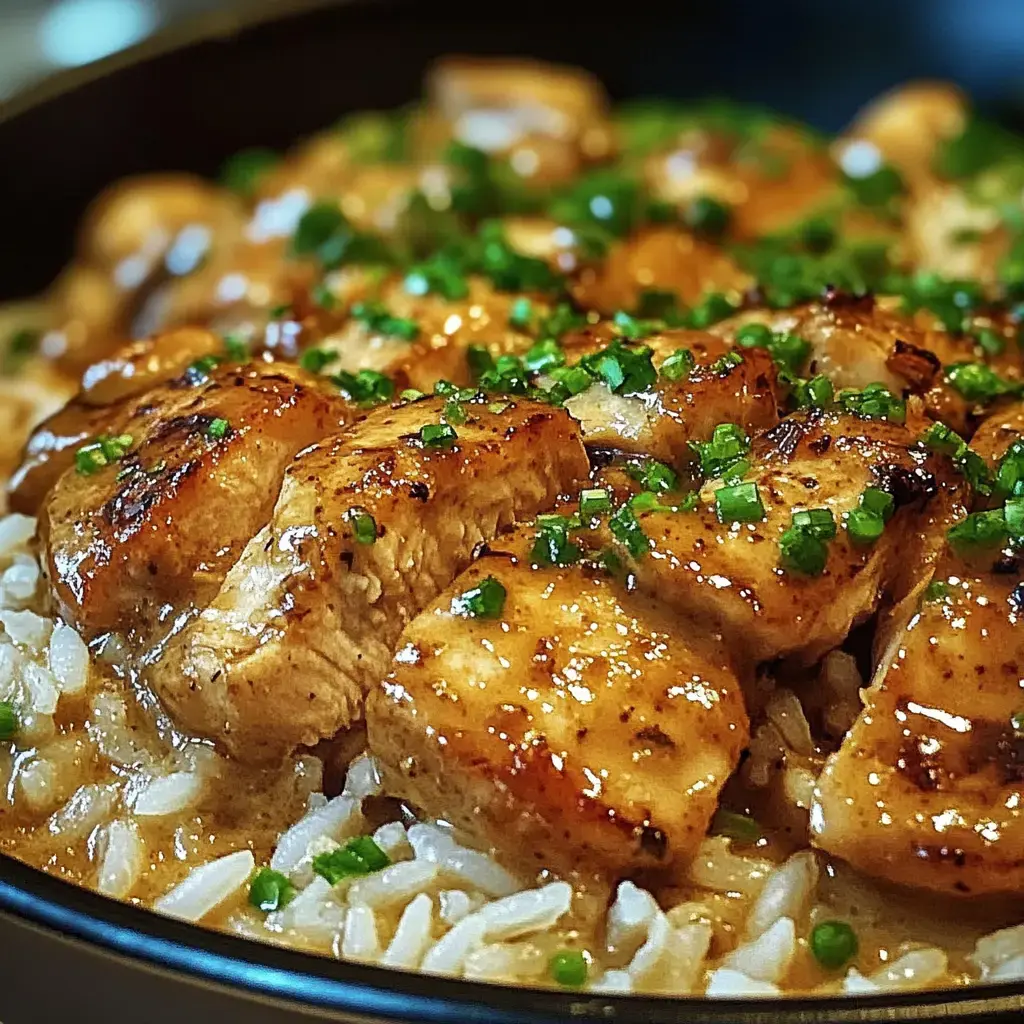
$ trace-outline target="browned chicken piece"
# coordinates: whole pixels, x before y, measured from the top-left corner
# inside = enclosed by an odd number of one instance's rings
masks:
[[[541,568],[530,563],[536,530],[527,527],[500,541],[411,622],[400,639],[392,673],[367,702],[369,745],[385,767],[389,790],[432,816],[442,817],[530,870],[596,868],[617,876],[691,857],[705,834],[720,791],[748,739],[748,724],[739,685],[722,647],[683,627],[650,600],[633,593],[596,568]],[[507,595],[496,614],[472,615],[473,602],[502,591]]]
[[[350,284],[349,294],[339,293],[339,303],[353,296],[349,307],[360,301],[374,304],[391,316],[409,321],[408,327],[415,329],[415,337],[402,336],[396,329],[374,323],[373,318],[351,316],[317,343],[316,348],[334,357],[323,370],[329,373],[340,369],[352,372],[367,368],[383,372],[394,379],[398,389],[414,388],[428,393],[438,380],[447,380],[464,387],[472,383],[467,355],[470,344],[486,348],[493,357],[527,351],[536,340],[510,324],[511,311],[518,295],[498,292],[483,278],[469,277],[469,294],[463,300],[447,300],[435,294],[411,295],[400,280],[390,282],[376,290],[374,295],[353,295]],[[532,308],[536,316],[543,316],[550,308],[544,298],[532,298]]]
[[[497,413],[484,404],[466,404],[451,447],[425,444],[419,432],[437,428],[446,403],[429,399],[378,411],[353,428],[308,449],[289,468],[269,525],[254,536],[207,609],[170,647],[151,675],[152,684],[184,726],[221,741],[234,756],[247,761],[268,761],[339,731],[361,717],[364,694],[386,674],[395,643],[405,625],[469,563],[474,548],[524,518],[530,519],[586,479],[589,466],[576,428],[565,412],[527,401],[501,403]]]
[[[1024,634],[1021,630],[1024,594],[1016,567],[1019,553],[994,546],[962,554],[949,550],[937,565],[928,589],[923,584],[894,610],[864,710],[839,752],[830,759],[821,777],[811,818],[815,842],[870,874],[900,883],[960,895],[1018,891],[1024,882],[1024,825],[1019,814],[1024,780],[1024,742],[1020,719],[1024,681]],[[971,445],[995,466],[1008,447],[1022,438],[1024,404],[986,421]]]
[[[439,61],[427,77],[427,93],[431,108],[424,117],[419,131],[438,136],[442,130],[429,124],[435,118],[445,125],[444,131],[466,145],[506,157],[510,168],[531,184],[548,186],[571,180],[586,163],[609,155],[612,145],[606,97],[600,82],[580,69],[526,60],[489,59],[457,57]]]
[[[693,462],[694,456],[688,442],[710,436],[716,424],[728,420],[752,432],[775,425],[784,393],[773,361],[765,350],[750,350],[741,365],[725,371],[715,364],[730,348],[720,339],[699,331],[666,331],[646,339],[641,343],[654,349],[653,364],[658,367],[680,349],[687,349],[694,355],[695,367],[674,380],[661,374],[650,389],[635,395],[616,395],[600,382],[566,401],[565,408],[579,423],[588,447],[601,447],[648,455],[682,469]],[[606,343],[583,335],[567,339],[563,345],[570,362],[600,349]]]
[[[780,124],[767,129],[753,147],[736,136],[728,136],[699,128],[685,130],[671,147],[648,156],[644,169],[646,181],[656,198],[684,207],[700,197],[710,197],[729,206],[732,212],[730,230],[737,240],[749,240],[791,227],[835,201],[840,196],[839,177],[827,151],[798,129]]]
[[[922,81],[903,85],[884,94],[862,108],[837,145],[842,151],[853,142],[864,142],[872,144],[884,160],[895,167],[911,186],[916,187],[933,179],[932,162],[936,148],[943,140],[956,136],[963,130],[968,116],[968,103],[961,91],[949,83]]]
[[[705,486],[702,505],[696,512],[648,511],[636,516],[651,548],[631,565],[639,587],[706,627],[720,633],[755,663],[788,655],[808,665],[844,640],[852,626],[872,615],[884,591],[903,593],[916,573],[926,573],[931,551],[938,543],[936,527],[956,490],[949,462],[916,446],[915,440],[928,422],[915,416],[907,426],[835,413],[793,415],[754,441],[746,481],[755,484],[766,515],[755,522],[719,522],[714,495],[717,485]],[[831,509],[838,535],[827,544],[827,560],[821,575],[808,575],[781,566],[780,540],[797,510]],[[843,520],[867,488],[883,489],[893,495],[896,512],[873,547],[851,542]]]
[[[1024,794],[1024,741],[1020,727],[1024,678],[1024,590],[1017,576],[980,571],[952,555],[939,561],[931,588],[918,590],[901,609],[904,628],[896,630],[867,693],[865,708],[839,752],[831,758],[819,780],[810,820],[815,844],[875,877],[958,896],[1019,892],[1024,882],[1024,823],[1019,812]]]
[[[584,308],[593,308],[609,316],[620,310],[637,309],[642,292],[652,289],[673,291],[684,305],[694,305],[710,292],[740,293],[753,285],[753,279],[739,268],[722,249],[673,227],[654,227],[641,230],[629,239],[612,245],[605,259],[599,265],[583,268],[573,286],[573,297]]]
[[[297,452],[352,418],[352,408],[334,391],[325,390],[316,379],[293,365],[225,365],[202,374],[195,370],[152,390],[105,421],[103,432],[114,449],[100,451],[90,466],[75,465],[64,472],[44,502],[39,525],[52,583],[62,614],[88,636],[114,630],[141,645],[152,644],[181,624],[177,620],[213,598],[222,579],[252,536],[268,521],[285,468]]]
[[[64,471],[73,464],[77,448],[99,433],[122,432],[120,425],[131,421],[148,401],[145,392],[182,374],[190,364],[205,357],[224,355],[224,342],[217,335],[200,328],[181,328],[145,341],[130,343],[86,370],[79,394],[40,425],[29,438],[18,467],[12,475],[7,488],[12,510],[32,515],[36,514],[46,494]]]

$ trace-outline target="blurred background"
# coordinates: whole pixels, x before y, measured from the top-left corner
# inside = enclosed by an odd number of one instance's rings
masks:
[[[186,170],[214,176],[228,154],[256,144],[283,150],[297,138],[325,127],[352,110],[394,107],[416,97],[429,62],[446,53],[521,54],[586,66],[603,80],[613,98],[727,96],[777,108],[829,132],[841,129],[865,101],[910,78],[952,79],[970,93],[981,110],[1024,132],[1024,0],[657,0],[602,4],[592,0],[339,0],[312,17],[273,20],[242,31],[248,16],[262,12],[282,13],[317,0],[0,0],[0,151],[18,157],[0,161],[0,223],[13,243],[0,247],[0,293],[25,294],[46,284],[70,254],[74,227],[89,201],[115,177],[158,170]],[[207,22],[203,43],[103,76],[102,58],[194,20]],[[33,107],[31,85],[70,69],[78,86],[58,100]]]
[[[0,101],[19,89],[59,69],[87,64],[135,43],[175,21],[226,6],[222,0],[0,0]]]

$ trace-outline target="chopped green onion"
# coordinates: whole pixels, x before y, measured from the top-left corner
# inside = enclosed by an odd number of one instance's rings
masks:
[[[415,388],[410,388],[401,390],[399,397],[404,401],[409,402],[413,402],[426,397],[425,393]]]
[[[455,429],[446,423],[441,424],[426,424],[419,430],[419,439],[425,447],[440,448],[452,448],[458,439]]]
[[[994,487],[995,494],[1000,497],[1019,496],[1024,495],[1024,441],[1019,440],[1012,443],[1001,458],[997,470]]]
[[[1024,539],[1024,497],[1014,497],[1006,500],[1004,507],[1004,518],[1007,530],[1011,539],[1018,540]]]
[[[394,383],[385,375],[371,369],[364,369],[355,374],[345,371],[341,371],[330,378],[349,399],[363,406],[378,405],[389,401],[393,398],[395,390]]]
[[[1008,539],[1008,532],[1003,509],[972,513],[947,531],[947,537],[951,546],[958,554],[969,554],[981,549],[986,549],[1000,545]]]
[[[883,208],[888,206],[905,191],[905,184],[899,172],[889,164],[882,164],[864,176],[852,176],[844,172],[843,177],[844,182],[860,205],[875,208]]]
[[[724,808],[718,808],[711,822],[710,833],[716,836],[725,836],[743,845],[753,845],[762,837],[762,829],[756,820],[746,815],[734,812]]]
[[[868,546],[874,544],[884,533],[885,523],[881,517],[863,508],[854,508],[849,511],[846,521],[847,532],[852,543],[861,546]]]
[[[784,569],[807,576],[818,576],[822,574],[827,564],[828,552],[827,544],[817,536],[794,525],[785,531],[779,539],[780,563]]]
[[[810,943],[812,954],[821,966],[833,970],[841,968],[857,955],[859,946],[856,934],[849,924],[842,921],[831,920],[818,923],[811,932]]]
[[[683,215],[684,224],[695,234],[712,239],[719,239],[728,229],[732,214],[729,206],[708,196],[699,196],[687,205]]]
[[[794,527],[820,540],[830,540],[836,536],[837,530],[835,518],[831,509],[825,508],[815,508],[794,512],[792,518],[792,523]]]
[[[355,540],[362,544],[374,544],[378,536],[378,528],[374,517],[365,509],[359,506],[355,506],[344,513],[342,519],[352,526]]]
[[[759,521],[765,517],[765,510],[756,484],[751,482],[722,487],[715,492],[716,511],[719,521],[723,523],[750,523]]]
[[[727,375],[736,367],[742,364],[744,358],[740,354],[734,351],[730,351],[717,359],[707,366],[712,373]]]
[[[894,395],[881,383],[873,383],[861,390],[847,389],[839,392],[837,400],[841,408],[846,412],[863,419],[879,419],[901,424],[905,421],[906,411],[905,403],[901,399]]]
[[[410,342],[415,340],[419,333],[419,328],[416,322],[411,319],[394,316],[379,302],[366,301],[354,304],[351,312],[354,319],[363,323],[373,332],[378,333],[386,337],[394,337]]]
[[[583,557],[583,549],[569,539],[569,532],[581,526],[580,520],[556,514],[538,516],[536,537],[531,553],[532,561],[538,565],[566,567],[577,563]]]
[[[1005,350],[1005,341],[1002,335],[990,328],[982,328],[977,331],[975,337],[980,348],[989,356],[997,356],[1002,354]]]
[[[526,354],[523,358],[524,367],[532,373],[543,373],[555,367],[565,365],[565,354],[557,340],[553,338],[546,338],[536,343]]]
[[[512,304],[509,314],[508,321],[510,325],[523,331],[529,331],[534,314],[532,301],[526,297],[519,297]]]
[[[1021,393],[1021,385],[1003,379],[990,367],[982,363],[962,362],[946,367],[946,381],[968,401],[983,404],[1005,395]]]
[[[101,435],[93,442],[78,449],[75,454],[75,463],[77,472],[82,475],[91,475],[124,457],[133,443],[132,435],[125,434],[117,436]]]
[[[869,512],[882,518],[884,522],[888,522],[895,510],[895,501],[893,495],[879,488],[869,487],[861,495],[859,501],[860,507]]]
[[[205,382],[211,373],[222,361],[220,357],[210,354],[194,361],[185,370],[185,379],[193,386],[197,386]]]
[[[666,464],[650,458],[629,461],[626,465],[626,471],[629,476],[640,483],[646,491],[661,492],[674,490],[678,483],[678,476],[672,468]]]
[[[690,447],[696,454],[700,462],[702,476],[706,479],[714,479],[722,477],[748,454],[750,449],[748,436],[738,425],[731,423],[722,423],[715,426],[710,442],[690,442]]]
[[[774,335],[770,328],[762,323],[753,322],[743,325],[735,333],[735,343],[743,347],[750,347],[767,348],[771,345]]]
[[[249,890],[249,903],[261,911],[268,913],[282,909],[290,903],[296,894],[296,889],[285,875],[268,867],[262,867],[252,878]]]
[[[960,435],[943,423],[934,421],[921,437],[921,443],[933,451],[951,456],[956,454],[962,450],[966,443]]]
[[[225,336],[223,340],[225,351],[229,359],[236,362],[243,363],[249,361],[251,354],[249,344],[246,338],[235,334],[230,334]]]
[[[487,576],[474,587],[451,600],[450,610],[452,614],[465,617],[485,619],[498,619],[503,611],[507,594],[505,587],[494,576]]]
[[[19,726],[18,716],[11,702],[7,701],[0,701],[0,741],[4,741],[12,739],[17,733]]]
[[[613,536],[622,543],[634,558],[638,558],[648,553],[650,549],[650,542],[642,528],[631,505],[628,503],[621,506],[609,519],[609,528]]]
[[[1024,737],[1024,711],[1019,711],[1011,715],[1010,722],[1011,727],[1016,737]]]
[[[699,329],[708,327],[734,314],[737,309],[723,293],[709,293],[695,306],[691,309],[689,317],[690,326]]]
[[[335,309],[337,305],[337,297],[325,283],[321,282],[313,287],[310,292],[310,297],[313,303],[320,308],[326,311],[331,311]]]
[[[610,494],[607,489],[601,488],[593,488],[580,491],[579,508],[581,517],[592,518],[610,510],[612,506]]]
[[[314,347],[304,351],[300,357],[299,363],[302,368],[311,373],[318,374],[333,360],[337,357],[337,353],[322,348]]]
[[[354,838],[335,850],[316,855],[312,862],[313,871],[327,880],[332,886],[345,878],[364,876],[383,869],[391,864],[391,859],[376,843],[370,835],[362,835]]]
[[[671,353],[662,363],[659,369],[660,375],[669,380],[676,381],[688,376],[697,364],[692,351],[686,348],[680,348]]]
[[[794,385],[794,397],[797,408],[817,408],[824,409],[831,405],[834,400],[834,390],[832,382],[827,376],[820,374],[808,380],[797,380]]]
[[[581,359],[579,365],[595,378],[601,380],[615,393],[628,395],[646,391],[656,382],[657,375],[652,362],[653,351],[648,347],[628,347],[616,339],[604,349]]]
[[[549,965],[549,974],[556,983],[567,988],[580,988],[586,983],[588,975],[588,964],[585,955],[578,951],[563,950],[550,958]]]
[[[221,418],[215,418],[209,424],[206,432],[208,437],[215,440],[223,439],[228,433],[230,429],[230,425],[227,419]]]
[[[549,374],[557,383],[561,385],[572,395],[580,394],[594,384],[594,377],[581,366],[573,367],[555,367]]]

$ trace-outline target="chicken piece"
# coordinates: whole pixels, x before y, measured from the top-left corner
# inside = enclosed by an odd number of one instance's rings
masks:
[[[609,448],[649,455],[680,468],[694,461],[688,442],[710,436],[716,424],[728,420],[751,432],[774,426],[779,420],[778,408],[784,396],[775,365],[765,350],[750,350],[740,365],[724,371],[715,363],[730,350],[722,340],[701,331],[666,331],[641,342],[654,350],[653,362],[657,367],[681,348],[689,349],[697,362],[693,370],[674,380],[660,375],[650,389],[634,395],[616,395],[603,383],[597,383],[565,402],[566,411],[579,421],[587,447]],[[604,346],[600,343],[588,344],[589,337],[582,341],[569,339],[564,346],[571,362]]]
[[[706,487],[697,512],[647,511],[636,516],[650,547],[631,567],[639,586],[692,619],[724,634],[754,662],[789,656],[801,664],[810,664],[844,640],[851,627],[871,615],[886,589],[902,594],[910,583],[902,577],[924,572],[936,540],[935,523],[957,490],[950,463],[913,443],[927,422],[914,417],[908,426],[837,413],[793,415],[753,442],[746,482],[755,483],[766,514],[756,522],[720,522],[715,508],[716,485]],[[818,508],[832,510],[838,535],[827,543],[827,561],[821,575],[806,575],[781,567],[780,537],[791,525],[794,511]],[[869,487],[887,490],[895,500],[895,514],[874,546],[859,546],[850,541],[843,519]]]
[[[874,877],[952,895],[975,896],[987,893],[1017,893],[1024,884],[1024,741],[1017,717],[1024,708],[1024,590],[1017,577],[977,571],[952,557],[941,560],[935,571],[936,586],[908,599],[903,628],[896,631],[866,695],[866,706],[840,750],[830,758],[820,778],[810,816],[814,844]]]
[[[961,91],[949,83],[922,81],[905,84],[880,96],[860,111],[840,142],[843,149],[856,142],[872,144],[885,162],[892,164],[912,187],[927,186],[933,179],[932,163],[936,148],[942,141],[960,134],[966,123],[969,110],[967,100]]]
[[[418,131],[438,136],[440,126],[430,127],[434,118],[443,123],[451,136],[464,144],[508,159],[509,166],[532,185],[549,186],[572,180],[586,163],[607,156],[613,144],[607,119],[607,99],[599,82],[583,70],[526,60],[451,57],[438,62],[427,76],[427,93],[432,109],[425,115]],[[528,173],[518,169],[528,167]]]
[[[730,233],[738,240],[752,240],[790,227],[835,202],[840,195],[839,176],[826,150],[798,128],[777,123],[743,141],[740,136],[706,128],[686,129],[667,151],[663,150],[648,156],[643,170],[653,196],[684,208],[699,198],[709,197],[727,205],[731,209]]]
[[[110,428],[120,433],[120,425],[130,422],[141,405],[149,400],[143,396],[146,391],[183,373],[190,364],[205,357],[223,355],[223,340],[208,331],[197,328],[183,328],[140,342],[130,343],[85,371],[80,393],[41,424],[28,440],[19,465],[8,483],[8,493],[12,510],[35,516],[46,494],[64,471],[73,464],[76,450],[90,438]]]
[[[89,636],[113,630],[149,645],[171,630],[179,617],[208,602],[247,542],[268,521],[284,470],[296,452],[333,431],[352,416],[350,405],[299,368],[282,365],[226,365],[215,368],[198,384],[193,372],[152,390],[105,421],[103,433],[117,439],[108,463],[66,469],[44,502],[39,525],[52,585],[63,615]]]
[[[642,292],[653,289],[673,291],[684,305],[694,305],[710,292],[742,292],[754,284],[753,278],[739,268],[724,251],[676,228],[655,227],[643,230],[611,247],[606,258],[599,265],[583,268],[573,286],[573,297],[582,308],[595,309],[609,316],[620,310],[632,310],[638,307]]]
[[[405,326],[417,332],[410,339],[369,319],[350,317],[315,346],[335,358],[324,366],[327,373],[340,369],[352,372],[368,367],[392,376],[398,389],[414,388],[428,393],[438,380],[447,380],[464,387],[472,382],[466,354],[470,345],[484,346],[492,356],[526,352],[536,339],[509,324],[512,308],[518,296],[498,291],[483,278],[469,277],[467,297],[460,300],[447,300],[435,294],[411,295],[400,281],[391,282],[380,289],[379,297],[359,296],[357,301],[367,301],[388,315],[407,322]],[[530,303],[535,316],[544,316],[550,304],[537,297]]]
[[[598,568],[540,568],[530,563],[535,530],[527,527],[493,546],[404,630],[391,675],[370,697],[367,708],[369,742],[388,778],[388,791],[472,834],[483,848],[496,847],[530,874],[540,869],[578,870],[582,864],[617,876],[691,857],[704,836],[722,788],[748,739],[748,723],[738,683],[722,647],[683,628],[652,601],[628,591]],[[496,580],[506,594],[500,615],[467,617],[464,596],[494,585]]]
[[[476,545],[551,506],[561,492],[574,491],[587,476],[589,466],[576,428],[564,411],[518,399],[494,413],[485,405],[467,404],[452,447],[427,446],[420,440],[420,428],[436,426],[446,403],[431,399],[376,411],[359,425],[308,450],[289,467],[270,524],[252,539],[207,610],[171,645],[149,680],[183,725],[221,741],[234,756],[246,761],[274,761],[295,747],[331,736],[361,717],[364,694],[386,675],[396,640],[406,624],[466,566]]]

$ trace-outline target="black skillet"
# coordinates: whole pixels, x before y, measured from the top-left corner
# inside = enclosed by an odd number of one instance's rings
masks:
[[[177,168],[212,173],[227,154],[251,144],[282,146],[351,110],[399,105],[417,95],[425,65],[447,52],[527,54],[586,66],[600,75],[616,98],[657,94],[679,97],[716,93],[767,102],[833,130],[878,91],[913,76],[957,79],[985,105],[1013,117],[1013,97],[1000,89],[1024,51],[1024,16],[1016,0],[912,0],[781,3],[717,0],[703,5],[588,5],[520,0],[512,4],[390,3],[296,3],[279,0],[209,18],[98,65],[51,80],[0,111],[0,298],[11,298],[44,287],[70,255],[73,229],[88,200],[105,184],[128,173]],[[6,1024],[64,1021],[147,1024],[245,1021],[250,1024],[304,1020],[529,1024],[570,1021],[633,1024],[840,1024],[846,1022],[1007,1021],[1024,1016],[1024,985],[841,1000],[725,1001],[596,998],[449,981],[327,960],[204,931],[102,898],[0,856],[0,1018]]]

